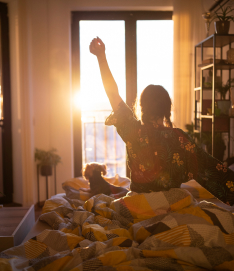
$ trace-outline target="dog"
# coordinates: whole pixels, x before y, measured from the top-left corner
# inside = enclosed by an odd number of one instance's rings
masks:
[[[107,168],[105,164],[97,163],[93,162],[93,163],[86,164],[86,165],[83,170],[82,174],[85,179],[89,181],[90,185],[90,189],[81,189],[79,190],[85,191],[91,193],[92,196],[99,194],[111,195],[116,198],[119,198],[125,196],[129,191],[129,190],[123,187],[113,185],[107,182],[103,177],[104,176],[105,176],[107,172]]]

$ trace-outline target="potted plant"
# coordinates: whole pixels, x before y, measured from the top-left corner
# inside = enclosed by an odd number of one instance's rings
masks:
[[[190,124],[186,124],[185,126],[188,134],[196,143],[199,147],[205,148],[208,153],[211,154],[212,150],[212,133],[210,132],[202,132],[201,134],[197,132],[194,131],[194,124],[192,123]],[[214,143],[215,147],[213,156],[218,159],[218,160],[223,161],[224,154],[226,147],[226,146],[221,133],[215,133],[214,139]]]
[[[221,99],[222,100],[217,101],[217,105],[220,110],[220,114],[227,115],[229,114],[229,109],[231,106],[231,101],[229,100],[225,100],[226,96],[226,95],[230,89],[230,88],[234,86],[233,84],[234,82],[234,78],[230,79],[229,78],[225,84],[224,84],[221,82],[216,82],[216,92],[220,93]]]
[[[230,26],[230,21],[234,21],[234,15],[231,15],[231,14],[234,9],[230,6],[221,6],[220,4],[220,8],[219,11],[215,11],[215,13],[212,18],[212,20],[217,20],[214,22],[215,30],[216,34],[220,34],[223,35],[228,34]]]
[[[52,174],[52,166],[54,166],[61,162],[61,157],[57,154],[54,152],[58,151],[54,148],[48,151],[41,150],[36,148],[35,153],[35,161],[38,161],[40,166],[41,175],[44,176],[51,176]]]
[[[214,157],[220,161],[223,161],[224,154],[226,149],[226,146],[224,141],[222,137],[222,133],[215,133],[214,140],[214,150],[213,157]],[[212,134],[211,132],[209,133],[203,133],[202,136],[203,137],[202,140],[203,144],[206,145],[207,151],[210,155],[212,151]]]

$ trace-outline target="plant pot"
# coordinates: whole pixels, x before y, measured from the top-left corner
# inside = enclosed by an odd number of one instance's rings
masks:
[[[220,114],[223,115],[229,115],[229,110],[231,107],[231,101],[225,100],[227,101],[223,100],[220,100],[222,101],[217,101],[217,105],[220,110]]]
[[[50,165],[41,165],[40,170],[42,176],[51,176],[52,174],[52,166]]]
[[[216,21],[215,23],[214,21],[215,30],[216,34],[220,34],[223,35],[228,34],[230,26],[230,21]]]

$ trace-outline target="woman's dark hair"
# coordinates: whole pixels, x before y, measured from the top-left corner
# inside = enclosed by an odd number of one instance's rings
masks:
[[[158,85],[148,85],[142,92],[140,98],[141,116],[141,120],[145,123],[153,121],[153,120],[156,121],[160,118],[162,118],[168,127],[172,127],[172,124],[170,119],[171,115],[171,105],[172,105],[170,97],[168,93],[162,86]]]

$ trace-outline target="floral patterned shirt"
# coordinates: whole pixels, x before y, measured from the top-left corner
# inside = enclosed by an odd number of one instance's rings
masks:
[[[131,175],[131,190],[139,193],[144,192],[167,190],[171,188],[179,188],[181,184],[190,180],[194,179],[201,185],[216,197],[228,205],[234,205],[234,172],[229,169],[219,161],[210,155],[201,148],[197,146],[193,140],[183,130],[176,128],[169,128],[151,123],[143,124],[135,118],[133,113],[129,107],[123,102],[121,102],[118,109],[107,118],[105,124],[116,126],[118,133],[126,144],[128,157],[127,160]]]

